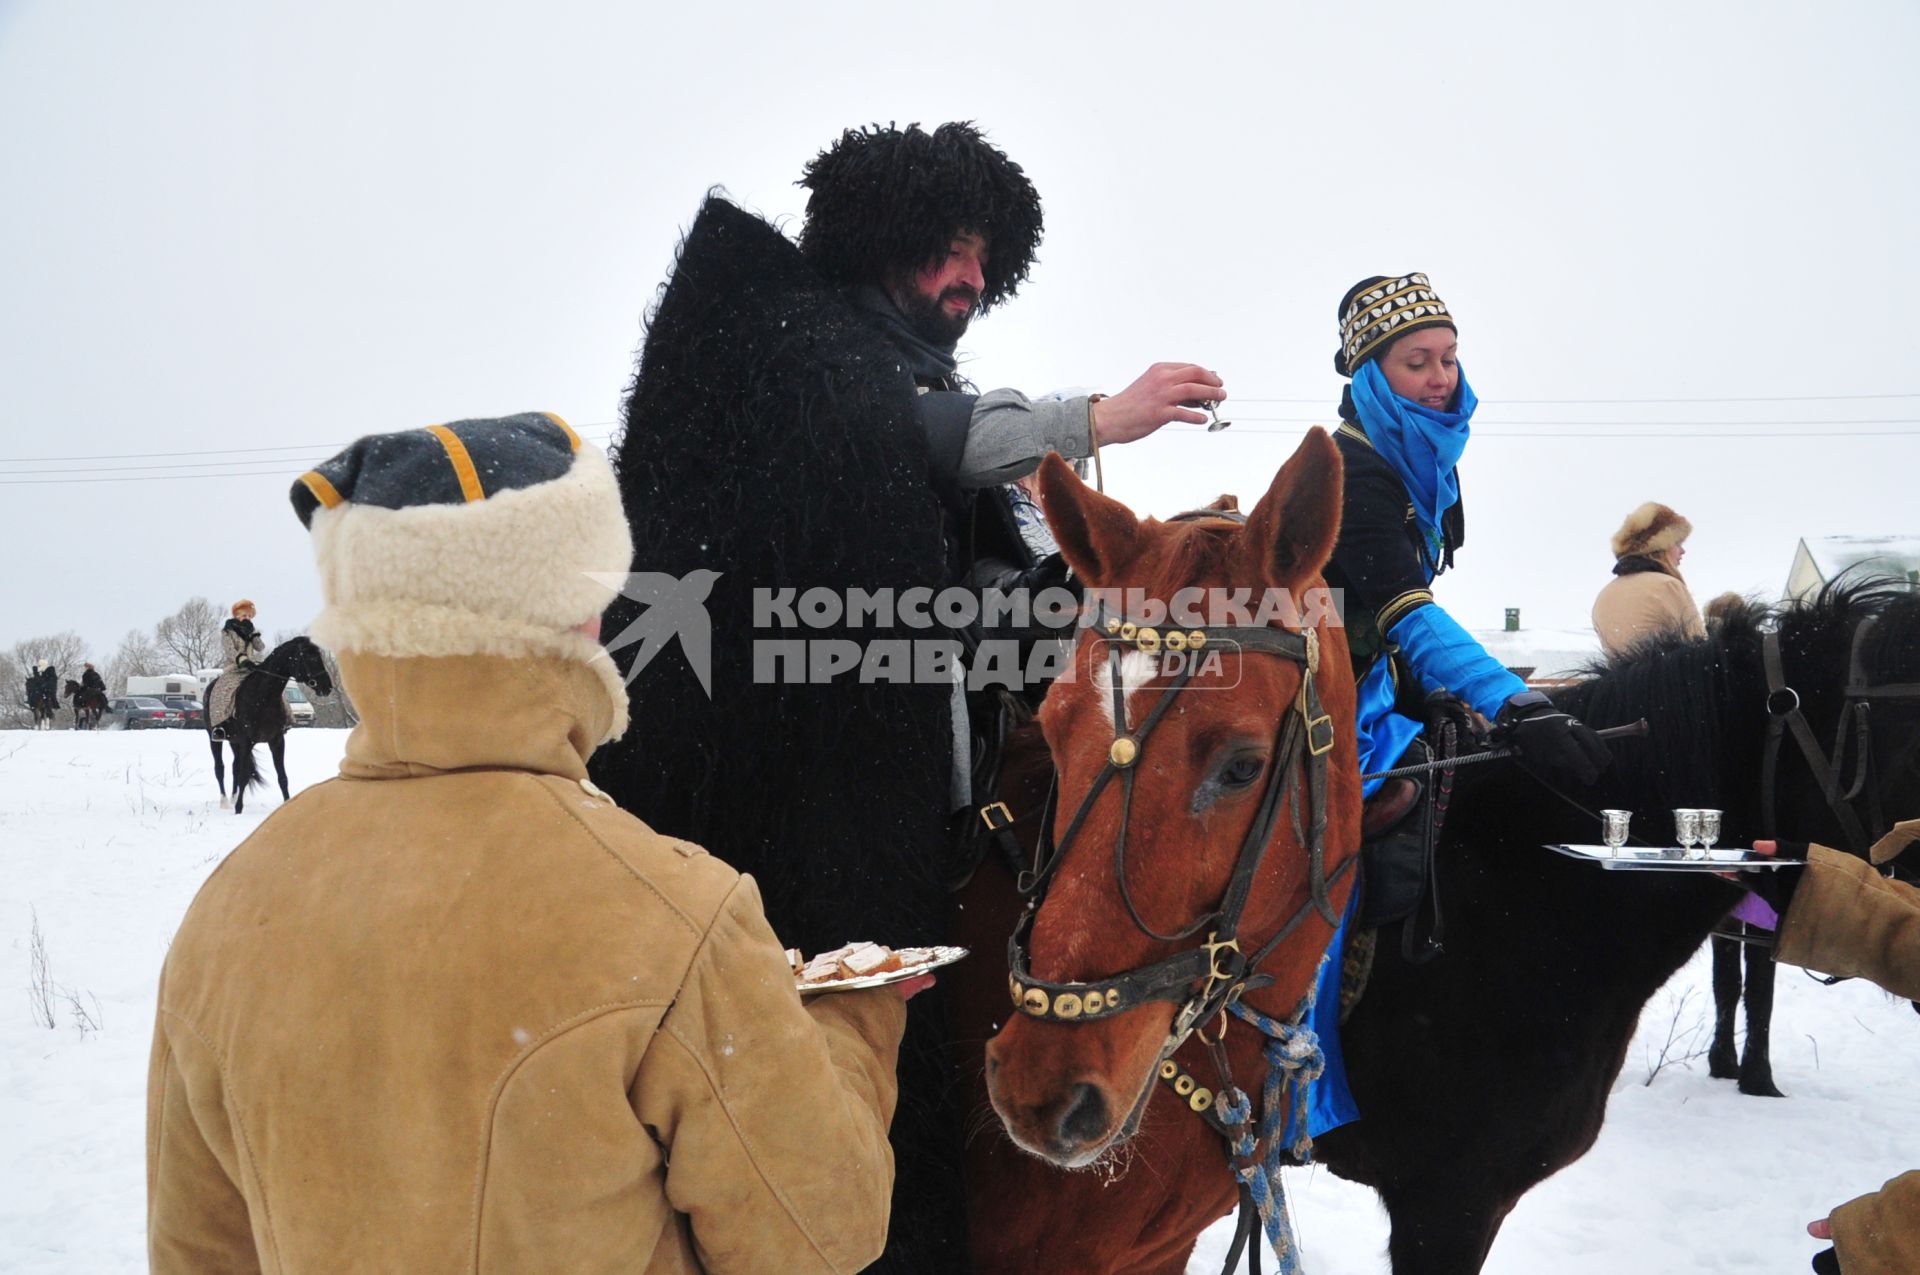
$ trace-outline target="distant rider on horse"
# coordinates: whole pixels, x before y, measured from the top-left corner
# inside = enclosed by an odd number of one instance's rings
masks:
[[[213,724],[213,734],[218,738],[226,738],[225,730],[232,715],[240,686],[246,676],[266,654],[265,645],[255,626],[256,606],[251,600],[243,598],[232,604],[230,618],[222,625],[221,636],[226,656],[221,675],[213,689],[213,702],[206,706],[209,721]]]
[[[56,667],[43,656],[36,661],[33,671],[29,672],[25,685],[28,707],[35,715],[36,728],[41,728],[40,715],[43,710],[47,719],[45,728],[51,728],[51,719],[58,706],[59,687]]]

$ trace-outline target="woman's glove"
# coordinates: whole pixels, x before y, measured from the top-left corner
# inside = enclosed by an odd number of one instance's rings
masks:
[[[1509,745],[1522,764],[1534,772],[1554,775],[1585,786],[1594,783],[1610,759],[1610,750],[1592,729],[1556,706],[1540,691],[1527,691],[1509,697],[1498,713],[1490,739]]]

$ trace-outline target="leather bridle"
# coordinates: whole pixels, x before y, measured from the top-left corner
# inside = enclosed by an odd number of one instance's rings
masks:
[[[1838,822],[1851,853],[1865,857],[1870,847],[1888,828],[1877,786],[1871,782],[1874,758],[1871,707],[1875,701],[1920,700],[1920,683],[1893,683],[1874,686],[1869,680],[1864,659],[1865,642],[1878,621],[1870,615],[1855,627],[1851,644],[1849,677],[1836,727],[1832,755],[1823,752],[1801,709],[1801,696],[1785,679],[1778,631],[1763,634],[1762,652],[1767,691],[1765,706],[1768,717],[1761,772],[1761,836],[1777,837],[1777,777],[1782,741],[1790,734],[1819,785],[1822,797]],[[1849,738],[1854,741],[1853,780],[1846,783],[1847,749]],[[1864,796],[1868,804],[1865,823],[1853,807]]]
[[[1051,844],[1052,810],[1043,813],[1037,868],[1021,876],[1020,889],[1030,900],[1009,942],[1010,989],[1014,1005],[1027,1016],[1057,1022],[1085,1022],[1110,1018],[1145,1003],[1163,1001],[1178,1005],[1161,1060],[1245,991],[1273,984],[1258,967],[1314,910],[1335,927],[1340,919],[1331,902],[1331,887],[1351,869],[1358,856],[1350,857],[1329,874],[1325,864],[1328,756],[1335,741],[1334,725],[1319,698],[1320,646],[1317,630],[1292,631],[1262,626],[1216,626],[1162,631],[1099,612],[1083,641],[1105,645],[1111,684],[1115,735],[1105,765],[1094,780],[1055,849]],[[1126,872],[1127,833],[1137,767],[1151,733],[1195,675],[1200,660],[1189,658],[1138,728],[1129,730],[1121,660],[1127,652],[1197,652],[1211,648],[1278,656],[1302,665],[1300,689],[1280,722],[1266,780],[1255,815],[1219,904],[1181,929],[1165,934],[1148,925],[1130,895]],[[1207,931],[1207,939],[1195,947],[1108,978],[1084,982],[1039,980],[1030,973],[1026,942],[1050,881],[1105,789],[1119,777],[1121,809],[1114,850],[1114,869],[1119,893],[1136,928],[1157,941],[1179,941]],[[1249,956],[1241,947],[1239,928],[1252,885],[1289,797],[1295,836],[1308,848],[1310,900]]]

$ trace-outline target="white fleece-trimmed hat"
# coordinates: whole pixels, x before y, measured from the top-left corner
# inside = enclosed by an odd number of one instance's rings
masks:
[[[599,643],[574,630],[600,616],[616,592],[594,576],[621,578],[631,569],[632,543],[615,478],[605,455],[551,413],[526,413],[364,437],[293,483],[293,507],[312,534],[325,608],[310,628],[313,638],[328,648],[394,657],[554,655],[597,665],[618,706],[614,737],[626,727],[625,694],[617,671]]]

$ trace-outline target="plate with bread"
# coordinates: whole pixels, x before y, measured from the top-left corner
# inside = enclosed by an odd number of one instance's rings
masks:
[[[957,961],[970,954],[966,948],[950,946],[892,948],[873,942],[856,942],[807,958],[796,948],[785,952],[802,996],[882,986],[903,981]]]

